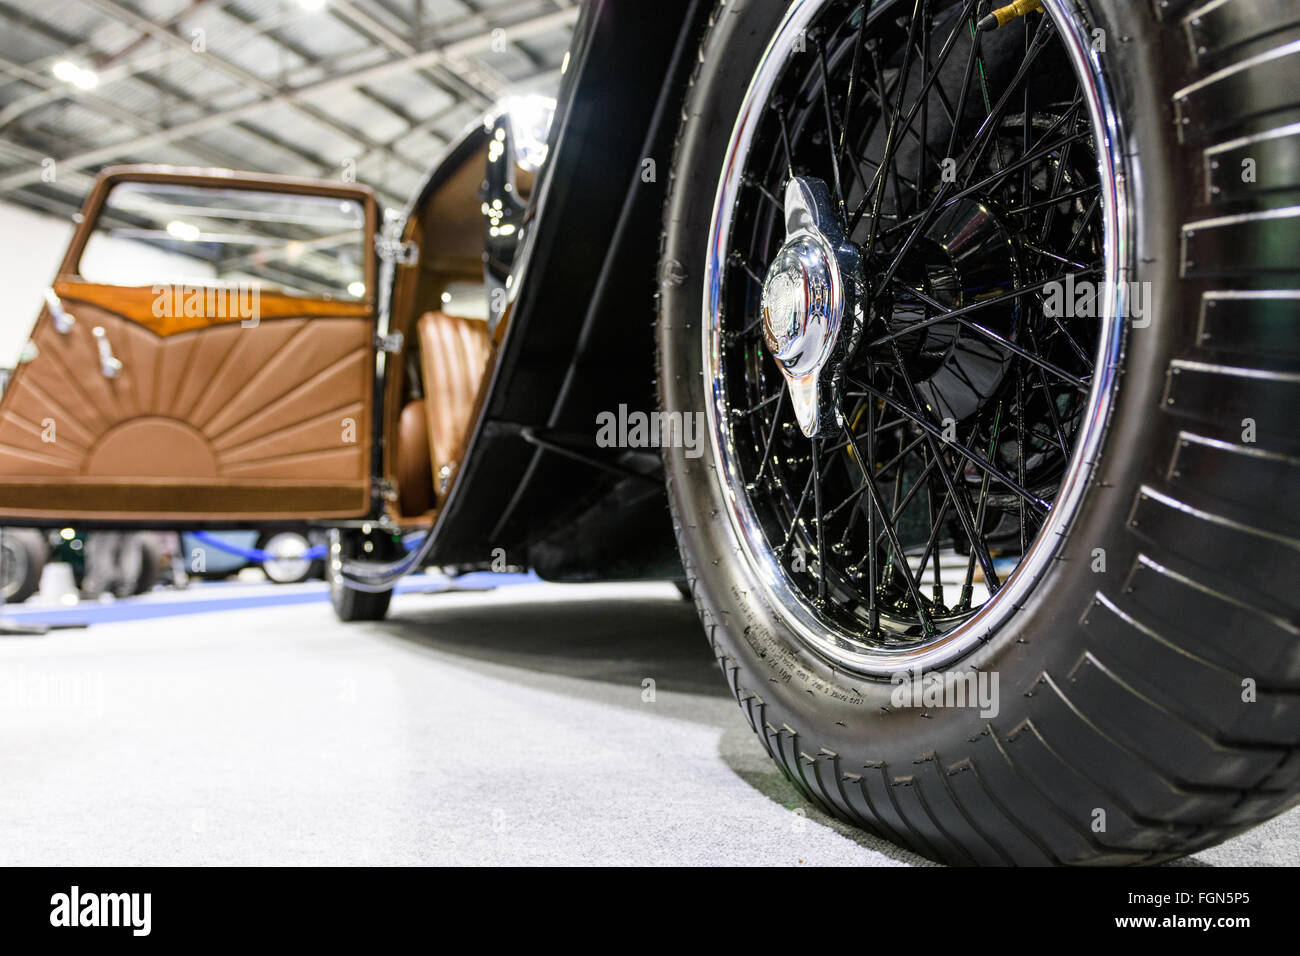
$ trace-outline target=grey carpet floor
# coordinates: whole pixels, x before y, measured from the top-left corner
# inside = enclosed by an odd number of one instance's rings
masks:
[[[721,683],[690,608],[668,584],[574,587],[527,585],[493,592],[398,596],[386,623],[341,626],[323,604],[160,618],[0,642],[0,864],[621,864],[930,865],[913,854],[835,821],[807,806],[774,768]],[[1300,864],[1300,810],[1184,862],[1184,865]],[[654,681],[654,701],[645,700],[645,680]]]

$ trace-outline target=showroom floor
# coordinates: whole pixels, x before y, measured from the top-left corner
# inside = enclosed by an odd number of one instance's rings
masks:
[[[911,865],[926,861],[808,809],[775,769],[728,696],[701,638],[693,611],[668,584],[570,587],[527,583],[488,592],[401,593],[386,623],[341,626],[314,585],[235,610],[181,615],[187,605],[220,594],[265,595],[267,588],[237,592],[203,588],[140,603],[140,616],[32,637],[0,637],[0,846],[0,864],[275,864],[602,863]],[[1300,859],[1300,810],[1197,857],[1201,864],[1279,864]],[[654,702],[642,701],[644,679],[655,681]]]

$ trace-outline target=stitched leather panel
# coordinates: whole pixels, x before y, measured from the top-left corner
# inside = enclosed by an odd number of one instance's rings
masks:
[[[0,513],[53,517],[100,514],[138,518],[175,516],[179,511],[217,518],[266,514],[317,516],[364,513],[367,504],[370,435],[372,322],[368,317],[268,318],[249,328],[233,322],[160,337],[145,327],[82,300],[64,304],[77,321],[68,334],[59,333],[48,314],[42,314],[32,338],[38,353],[16,371],[0,405]],[[183,502],[171,505],[156,493],[133,495],[142,478],[161,479],[182,495],[186,486],[202,485],[199,511]],[[103,375],[94,327],[100,327],[123,369],[114,379]],[[42,479],[46,502],[30,498],[31,479]],[[294,500],[284,500],[287,486],[293,487]]]

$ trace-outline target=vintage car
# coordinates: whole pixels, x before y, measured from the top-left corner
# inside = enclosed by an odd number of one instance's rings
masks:
[[[723,679],[773,758],[816,806],[934,859],[959,863],[1151,863],[1210,845],[1295,805],[1300,789],[1300,363],[1300,8],[1267,0],[1021,0],[993,11],[980,0],[592,1],[580,15],[548,134],[536,102],[489,116],[440,157],[401,217],[385,223],[366,186],[238,173],[131,167],[101,173],[0,410],[0,517],[16,526],[64,523],[181,528],[310,523],[330,530],[333,605],[346,621],[382,618],[396,578],[417,566],[526,567],[552,581],[670,578],[688,582]],[[124,239],[144,251],[126,259],[94,252]]]

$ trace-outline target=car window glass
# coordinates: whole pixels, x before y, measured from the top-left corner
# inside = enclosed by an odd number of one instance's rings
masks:
[[[106,198],[78,265],[77,274],[86,281],[117,285],[240,283],[302,297],[353,300],[364,298],[365,207],[356,199],[256,190],[220,188],[173,183],[122,182],[113,187]]]

